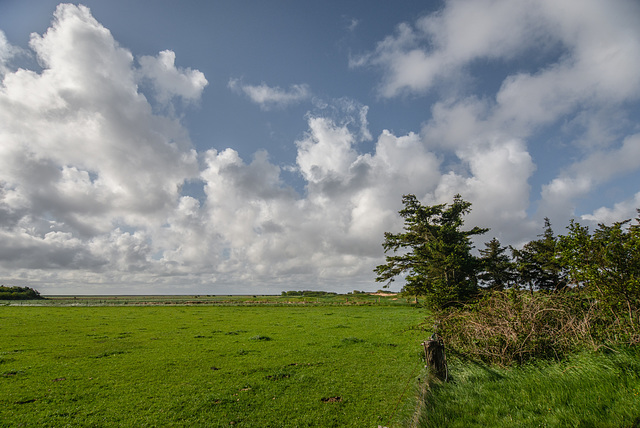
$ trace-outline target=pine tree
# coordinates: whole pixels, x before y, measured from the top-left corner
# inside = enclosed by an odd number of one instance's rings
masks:
[[[544,234],[540,235],[541,239],[535,240],[528,243],[520,250],[512,248],[513,255],[520,282],[527,285],[532,292],[534,289],[553,290],[558,290],[564,288],[567,284],[567,276],[561,260],[558,244],[558,240],[554,234],[549,218],[545,218]]]
[[[514,265],[506,251],[508,247],[501,247],[498,239],[494,237],[491,241],[485,243],[485,249],[478,250],[480,253],[481,271],[478,277],[481,282],[491,290],[502,290],[512,285],[516,277]]]
[[[383,246],[385,253],[391,252],[395,254],[386,257],[387,263],[376,267],[374,271],[377,275],[376,281],[391,283],[397,275],[406,274],[406,284],[402,291],[412,295],[425,295],[428,305],[439,308],[448,306],[467,299],[477,291],[477,274],[480,267],[480,260],[471,254],[472,245],[470,240],[471,236],[485,233],[488,229],[475,227],[467,231],[460,230],[464,222],[462,217],[470,212],[471,203],[464,201],[460,195],[455,196],[452,205],[443,204],[431,206],[423,206],[413,194],[403,196],[404,209],[398,212],[405,220],[404,233],[394,234],[386,231]]]

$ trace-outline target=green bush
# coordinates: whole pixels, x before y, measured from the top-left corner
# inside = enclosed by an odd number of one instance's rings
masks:
[[[29,300],[44,299],[37,290],[28,287],[6,286],[2,285],[0,288],[0,300]]]

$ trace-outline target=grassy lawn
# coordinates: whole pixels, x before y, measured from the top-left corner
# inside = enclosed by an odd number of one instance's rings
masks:
[[[423,411],[422,427],[640,427],[640,349],[636,348],[612,352],[584,353],[576,355],[563,362],[544,362],[508,369],[490,368],[482,364],[476,364],[455,359],[449,363],[451,378],[449,383],[434,385],[427,397],[427,406]]]
[[[421,348],[424,333],[412,328],[423,320],[425,312],[406,306],[195,306],[0,307],[0,426],[231,426],[282,427],[286,426],[357,427],[397,426],[410,418],[414,408],[416,379],[422,371]]]

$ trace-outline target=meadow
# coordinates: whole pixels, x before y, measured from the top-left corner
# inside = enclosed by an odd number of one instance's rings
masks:
[[[429,378],[425,370],[421,343],[431,332],[421,329],[429,312],[408,300],[393,296],[355,295],[313,296],[108,296],[50,297],[46,300],[5,302],[0,308],[0,426],[119,426],[376,427],[380,426],[461,427],[483,426],[616,427],[640,426],[640,349],[621,347],[573,354],[561,360],[536,360],[527,364],[504,367],[482,363],[448,348],[449,382],[442,383]]]
[[[423,321],[425,312],[402,302],[368,296],[360,304],[346,305],[345,296],[324,302],[273,298],[270,304],[247,304],[254,299],[252,295],[244,300],[232,299],[234,304],[189,304],[161,298],[154,304],[143,298],[96,306],[80,299],[48,300],[45,306],[0,306],[0,426],[236,426],[283,427],[289,426],[352,427],[403,426],[411,419],[416,405],[416,388],[424,371],[420,342],[425,339],[425,332],[416,327]]]

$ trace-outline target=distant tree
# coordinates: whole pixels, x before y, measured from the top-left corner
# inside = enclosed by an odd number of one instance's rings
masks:
[[[491,290],[502,290],[512,285],[516,277],[514,264],[506,251],[509,247],[502,247],[498,239],[494,237],[491,241],[485,243],[485,249],[479,250],[480,254],[480,265],[481,269],[478,275],[478,279]]]
[[[397,234],[386,232],[383,246],[385,253],[391,252],[395,254],[386,256],[386,263],[375,268],[376,282],[386,282],[385,288],[399,275],[406,274],[406,284],[403,289],[404,293],[414,295],[425,295],[428,305],[437,308],[445,307],[467,299],[477,291],[477,274],[480,267],[480,260],[471,254],[471,236],[485,233],[488,229],[475,227],[467,231],[462,231],[463,221],[462,217],[470,212],[471,203],[464,201],[460,195],[455,195],[452,205],[443,204],[431,206],[423,206],[413,194],[403,196],[404,209],[398,212],[405,221],[404,232]]]
[[[32,300],[43,299],[43,298],[38,291],[29,287],[7,286],[2,285],[0,288],[0,300]]]
[[[282,291],[280,296],[287,297],[316,297],[331,296],[338,294],[334,292],[318,291],[309,290],[297,291]]]

